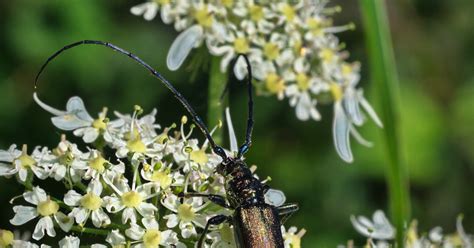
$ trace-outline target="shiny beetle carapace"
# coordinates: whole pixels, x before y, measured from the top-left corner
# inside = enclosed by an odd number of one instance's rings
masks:
[[[208,140],[214,153],[223,159],[216,172],[225,177],[225,183],[226,197],[219,195],[192,193],[180,194],[180,197],[204,197],[216,204],[234,211],[233,216],[218,215],[211,217],[208,221],[198,242],[198,247],[202,247],[205,236],[210,226],[227,222],[234,226],[235,239],[238,247],[251,248],[283,248],[284,244],[281,229],[281,222],[299,209],[297,204],[287,204],[279,206],[269,205],[265,200],[265,195],[269,187],[256,178],[243,160],[243,155],[250,149],[253,124],[253,101],[251,80],[252,76],[251,66],[247,57],[243,54],[248,70],[247,80],[248,96],[248,115],[246,135],[244,144],[240,146],[236,157],[229,157],[221,146],[216,145],[205,124],[185,98],[163,76],[142,60],[133,54],[108,42],[89,40],[83,40],[66,46],[56,52],[47,59],[36,76],[35,85],[43,71],[50,61],[64,51],[77,46],[88,44],[105,46],[131,58],[147,69],[152,75],[158,79],[167,87],[190,114],[193,120]]]

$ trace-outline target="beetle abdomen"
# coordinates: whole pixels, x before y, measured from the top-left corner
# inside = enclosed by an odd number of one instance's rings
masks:
[[[236,241],[239,247],[246,248],[282,248],[284,247],[279,218],[278,214],[275,208],[267,204],[256,204],[258,205],[247,206],[243,206],[236,209],[234,214],[234,218]]]

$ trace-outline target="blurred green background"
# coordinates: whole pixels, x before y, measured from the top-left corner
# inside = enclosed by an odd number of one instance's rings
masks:
[[[441,0],[403,0],[388,2],[396,56],[401,82],[402,138],[404,153],[409,170],[413,217],[419,220],[420,229],[426,231],[439,224],[447,232],[454,231],[455,219],[460,212],[465,214],[464,224],[468,232],[474,233],[474,69],[474,17],[472,13],[474,2],[470,0],[445,1]],[[17,1],[0,1],[0,149],[7,149],[12,143],[55,147],[59,140],[60,132],[51,125],[49,115],[32,101],[34,75],[42,63],[52,52],[68,43],[84,39],[98,39],[112,42],[137,54],[156,68],[186,96],[201,115],[206,116],[207,72],[202,71],[194,81],[190,80],[189,68],[183,67],[179,72],[169,72],[165,65],[166,52],[177,33],[172,27],[163,25],[158,18],[150,22],[129,14],[129,8],[142,1],[95,1],[89,0],[51,1],[19,0]],[[353,229],[348,218],[352,214],[370,215],[377,209],[387,210],[387,199],[380,133],[372,122],[362,128],[362,135],[374,142],[374,148],[366,148],[352,142],[356,162],[351,165],[343,164],[334,151],[331,134],[332,106],[322,106],[323,121],[319,122],[302,122],[295,119],[294,111],[286,101],[279,101],[273,98],[256,97],[256,123],[252,148],[246,161],[259,165],[258,172],[261,177],[272,176],[271,186],[286,191],[288,202],[298,202],[302,209],[286,223],[308,229],[302,244],[306,247],[333,247],[350,239],[363,240]],[[83,47],[68,52],[55,61],[44,74],[39,91],[40,96],[45,102],[62,109],[70,96],[78,95],[83,98],[89,111],[95,115],[104,106],[123,112],[133,112],[133,104],[139,104],[147,111],[158,108],[158,122],[165,126],[178,120],[185,112],[168,91],[144,70],[128,59],[101,47]],[[364,33],[357,1],[338,1],[331,3],[343,6],[343,12],[335,17],[335,24],[356,22],[358,29],[338,35],[351,53],[351,60],[360,60],[363,66],[362,85],[371,100],[371,86],[368,81]],[[12,228],[7,221],[14,216],[8,200],[23,191],[14,181],[0,178],[0,228]],[[246,116],[244,89],[235,84],[231,87],[230,100],[234,124],[242,140]]]

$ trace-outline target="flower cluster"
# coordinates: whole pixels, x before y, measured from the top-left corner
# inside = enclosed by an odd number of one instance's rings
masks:
[[[168,53],[167,64],[172,71],[180,67],[192,49],[205,44],[210,54],[221,57],[220,71],[225,72],[231,62],[239,54],[246,54],[252,65],[254,79],[261,94],[274,95],[281,99],[288,98],[290,106],[295,108],[297,118],[301,120],[320,120],[321,116],[317,109],[317,103],[334,102],[333,136],[337,152],[347,163],[353,160],[349,137],[351,133],[359,143],[370,146],[370,142],[365,141],[356,130],[354,126],[361,126],[366,118],[362,111],[366,112],[378,126],[382,127],[382,123],[363,95],[362,90],[357,88],[360,77],[360,64],[356,62],[347,62],[348,52],[344,50],[335,33],[353,29],[354,23],[334,27],[331,15],[340,11],[340,7],[326,7],[327,0],[317,1],[302,0],[294,1],[248,1],[218,0],[212,1],[152,0],[130,8],[133,15],[142,15],[147,20],[152,20],[159,13],[164,24],[174,24],[174,28],[180,33],[173,43]],[[235,63],[233,70],[237,78],[243,79],[247,73],[244,60],[240,57]]]
[[[62,135],[56,148],[36,147],[29,153],[25,144],[20,151],[14,144],[7,150],[0,150],[0,176],[17,179],[26,189],[23,194],[12,199],[14,215],[10,222],[14,227],[36,222],[32,237],[37,242],[43,241],[45,236],[56,237],[59,231],[64,238],[59,242],[59,247],[83,247],[88,235],[100,236],[103,240],[91,247],[191,247],[199,238],[208,219],[214,215],[231,212],[202,198],[179,198],[179,193],[193,192],[225,195],[223,176],[214,171],[221,161],[220,157],[207,150],[208,142],[199,143],[196,139],[190,139],[194,126],[187,124],[187,118],[183,116],[180,126],[173,124],[164,128],[155,123],[156,109],[144,116],[140,107],[136,105],[132,116],[115,112],[116,120],[109,120],[106,108],[95,119],[88,113],[81,98],[72,96],[67,103],[66,110],[58,110],[42,102],[35,93],[34,99],[41,107],[54,115],[51,119],[54,125],[61,130],[70,131],[83,140],[85,144],[75,144]],[[231,225],[223,224],[212,228],[205,236],[205,247],[235,247]],[[11,231],[0,229],[0,247],[39,247],[39,245],[16,237]],[[297,234],[293,226],[287,233],[283,227],[287,247],[299,247],[301,237],[304,232]],[[52,183],[62,186],[48,190]]]
[[[440,226],[431,229],[427,234],[420,235],[417,229],[417,220],[412,221],[405,233],[405,243],[403,247],[413,248],[436,247],[473,247],[474,243],[474,236],[466,233],[462,225],[462,216],[458,216],[456,223],[456,231],[454,234],[444,235]],[[395,230],[381,210],[377,210],[373,215],[372,221],[362,215],[357,217],[351,216],[351,221],[357,232],[368,238],[366,247],[382,248],[395,247],[388,242],[395,238]],[[341,247],[347,247],[349,248],[354,247],[351,240],[347,246],[338,246]]]

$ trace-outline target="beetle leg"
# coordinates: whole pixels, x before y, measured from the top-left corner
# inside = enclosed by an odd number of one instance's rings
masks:
[[[299,210],[299,207],[297,203],[288,203],[276,208],[280,217],[281,224],[282,224],[292,216],[292,214],[293,214]]]
[[[197,248],[201,248],[203,247],[202,245],[205,237],[208,231],[210,225],[218,225],[223,223],[227,221],[231,221],[232,220],[230,216],[222,215],[217,215],[212,217],[207,221],[207,222],[204,229],[198,242]]]
[[[211,194],[191,193],[181,193],[177,196],[184,198],[197,197],[202,197],[207,198],[212,202],[218,205],[228,209],[234,209],[228,204],[227,204],[226,200],[223,196],[219,195]]]

